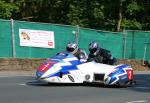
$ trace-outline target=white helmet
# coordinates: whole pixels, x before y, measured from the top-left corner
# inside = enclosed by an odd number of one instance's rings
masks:
[[[66,50],[71,53],[74,54],[77,52],[78,48],[78,47],[77,43],[73,42],[69,42],[67,45]]]

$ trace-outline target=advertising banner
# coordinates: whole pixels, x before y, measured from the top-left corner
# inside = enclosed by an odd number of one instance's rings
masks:
[[[24,46],[35,47],[50,48],[55,48],[54,36],[54,32],[52,31],[37,30],[23,29],[19,29],[20,44],[20,46]]]

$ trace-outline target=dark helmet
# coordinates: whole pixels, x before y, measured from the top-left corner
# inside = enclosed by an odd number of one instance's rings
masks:
[[[95,53],[98,49],[99,51],[99,47],[100,48],[98,43],[94,41],[89,44],[89,49],[90,53]]]
[[[73,42],[69,42],[67,45],[66,50],[71,53],[74,54],[77,52],[78,48],[78,47],[77,43]]]

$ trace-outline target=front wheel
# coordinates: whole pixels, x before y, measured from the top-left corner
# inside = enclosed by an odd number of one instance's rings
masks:
[[[137,83],[136,82],[135,80],[130,80],[128,86],[133,86]]]
[[[120,87],[131,87],[135,85],[136,83],[136,81],[134,80],[129,80],[131,81],[127,81],[124,83],[117,82],[116,85]]]
[[[131,87],[135,85],[136,83],[136,81],[135,80],[131,80],[126,82],[125,83],[126,88],[127,87]]]

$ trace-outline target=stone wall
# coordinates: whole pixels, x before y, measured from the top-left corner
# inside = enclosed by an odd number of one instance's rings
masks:
[[[16,70],[21,71],[30,71],[36,69],[39,65],[43,63],[44,59],[45,60],[47,59],[40,58],[36,59],[38,58],[33,59],[35,58],[32,59],[28,58],[1,58],[0,61],[0,71],[6,71],[7,70],[12,71]]]
[[[126,59],[121,59],[119,60],[118,60],[117,64],[127,64],[131,65],[134,70],[143,71],[150,70],[150,68],[147,62],[146,64],[144,61],[144,64],[142,60]]]
[[[44,58],[31,58],[33,59],[29,58],[0,58],[0,71],[29,71],[34,70],[47,59]],[[132,66],[134,70],[139,70],[141,71],[146,70],[150,70],[150,68],[148,66],[144,66],[142,65],[142,61],[140,60],[135,60],[123,59],[125,60],[121,59],[123,60],[118,60],[117,64],[128,64]]]

